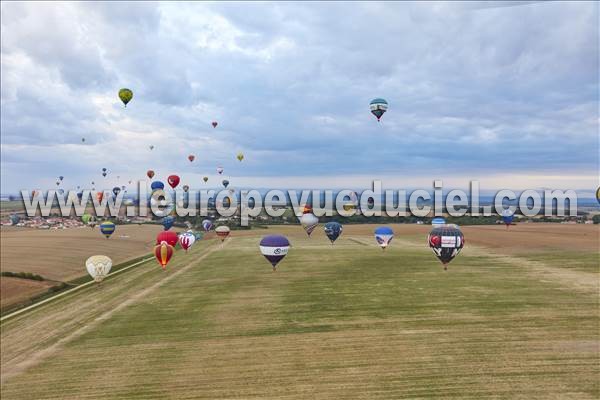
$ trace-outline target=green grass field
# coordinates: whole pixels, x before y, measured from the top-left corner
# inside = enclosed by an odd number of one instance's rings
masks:
[[[258,250],[258,236],[234,237],[222,244],[212,240],[200,242],[188,255],[179,250],[164,273],[154,261],[2,324],[2,399],[76,398],[81,399],[190,399],[251,398],[366,399],[419,398],[594,399],[600,397],[599,377],[598,254],[582,252],[571,255],[574,267],[566,269],[566,278],[556,273],[562,261],[552,262],[552,255],[535,253],[530,259],[487,254],[484,248],[467,247],[445,273],[421,237],[397,238],[384,253],[370,236],[342,236],[333,247],[321,235],[315,238],[293,237],[291,251],[274,274]],[[590,285],[577,283],[592,278]],[[545,261],[551,273],[544,273]]]

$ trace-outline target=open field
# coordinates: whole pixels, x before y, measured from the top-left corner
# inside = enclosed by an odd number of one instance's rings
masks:
[[[598,238],[598,226],[537,225],[512,227],[508,233],[501,227],[464,227],[467,246],[446,273],[424,244],[428,226],[394,226],[397,236],[385,253],[374,244],[371,226],[346,226],[343,235],[332,247],[319,229],[308,240],[299,226],[274,227],[267,230],[236,232],[224,243],[204,239],[188,254],[178,251],[165,273],[152,262],[1,324],[2,399],[87,398],[246,398],[457,398],[596,399],[600,394],[599,375],[598,252],[589,236]],[[259,235],[280,232],[289,236],[293,246],[275,274],[257,250]],[[571,242],[573,267],[551,259],[562,247],[546,249],[543,237],[563,234],[561,242]],[[516,250],[506,244],[530,240]],[[532,260],[527,250],[546,258]]]
[[[120,225],[110,239],[106,239],[99,231],[99,227],[58,230],[46,230],[6,227],[0,229],[0,267],[2,271],[21,272],[31,272],[53,281],[68,281],[86,274],[84,265],[87,258],[95,254],[110,254],[115,265],[122,262],[147,254],[151,251],[156,235],[163,228],[157,225]],[[44,292],[50,285],[46,282],[29,281],[24,283],[22,279],[7,279],[2,277],[2,290],[0,294],[0,303],[3,308]]]

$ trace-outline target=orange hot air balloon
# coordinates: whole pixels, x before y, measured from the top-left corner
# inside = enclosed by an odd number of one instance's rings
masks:
[[[165,269],[174,252],[173,246],[170,245],[163,241],[161,244],[154,246],[154,254],[162,268]]]
[[[97,199],[99,203],[101,203],[103,198],[104,193],[100,191],[96,193],[96,199]]]
[[[303,207],[302,214],[305,215],[303,214],[308,214],[312,213],[313,210],[311,205],[307,204]]]
[[[151,180],[155,174],[156,173],[152,170],[148,170],[147,173],[147,175]]]
[[[193,162],[195,160],[195,156],[191,154],[188,156],[188,160],[191,162]]]

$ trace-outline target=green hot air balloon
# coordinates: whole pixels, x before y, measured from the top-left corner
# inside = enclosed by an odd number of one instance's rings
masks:
[[[119,97],[126,107],[127,105],[131,100],[133,96],[133,92],[129,89],[125,88],[121,88],[118,93]]]

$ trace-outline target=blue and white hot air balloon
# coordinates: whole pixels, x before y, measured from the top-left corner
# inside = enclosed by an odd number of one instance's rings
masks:
[[[289,241],[286,237],[279,235],[271,235],[263,237],[259,245],[261,253],[271,264],[273,268],[274,272],[278,263],[287,255],[290,245]]]
[[[506,225],[507,229],[511,225],[514,218],[514,212],[509,209],[504,209],[501,215],[503,222]]]
[[[155,181],[151,183],[151,187],[152,191],[159,190],[163,190],[164,188],[164,183],[163,183],[160,181]]]
[[[214,225],[212,221],[208,219],[206,219],[202,221],[202,226],[205,231],[208,232],[213,229]]]
[[[381,98],[374,98],[370,103],[370,109],[372,114],[376,117],[378,122],[379,122],[384,113],[386,112],[388,108],[388,104],[386,100]]]
[[[442,217],[434,217],[431,222],[432,226],[437,227],[437,226],[441,226],[446,224],[446,220]]]
[[[379,227],[374,230],[375,239],[382,249],[385,249],[389,244],[393,238],[394,237],[394,233],[392,229],[388,227]]]

